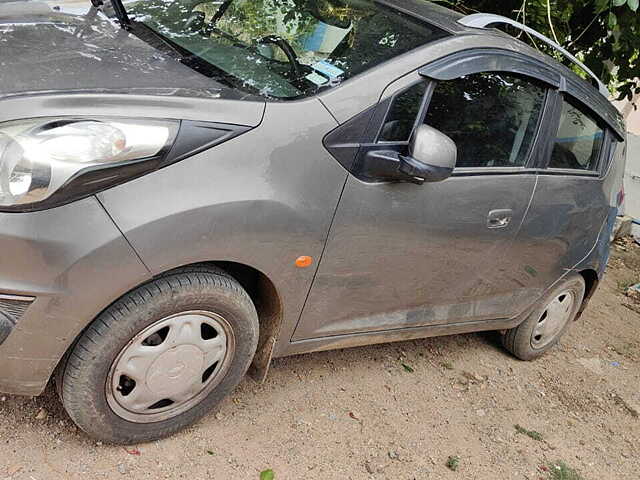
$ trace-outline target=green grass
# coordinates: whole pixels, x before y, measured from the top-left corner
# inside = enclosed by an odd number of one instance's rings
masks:
[[[584,480],[582,476],[575,470],[569,466],[564,462],[560,460],[555,462],[548,465],[549,471],[549,478],[553,480]]]
[[[275,479],[275,475],[273,471],[274,470],[269,469],[262,471],[260,474],[260,480],[273,480]]]
[[[622,293],[626,293],[629,287],[630,287],[638,283],[636,279],[634,278],[626,277],[626,278],[618,280],[617,283],[618,288]]]
[[[448,468],[453,471],[457,471],[460,465],[460,457],[456,456],[449,456],[449,457],[446,463],[447,468]]]
[[[538,432],[533,430],[529,430],[517,424],[513,426],[515,427],[517,433],[526,435],[534,440],[538,441],[542,441],[543,439],[543,435]]]
[[[405,371],[409,373],[414,373],[414,368],[409,365],[405,363],[401,363],[402,366]]]
[[[439,365],[448,370],[453,370],[454,368],[453,363],[449,361],[444,361],[440,363],[441,364]]]

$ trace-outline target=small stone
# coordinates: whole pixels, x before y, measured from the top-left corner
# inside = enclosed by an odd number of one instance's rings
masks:
[[[128,470],[125,464],[121,463],[117,465],[117,468],[120,474],[124,475],[127,474]]]
[[[7,469],[7,473],[9,477],[10,477],[21,471],[23,468],[22,466],[16,465],[17,466],[12,466]]]
[[[369,461],[366,461],[365,463],[365,467],[366,471],[370,474],[372,474],[376,473],[375,469],[374,468]]]
[[[41,421],[46,419],[47,417],[47,413],[46,409],[42,408],[41,407],[35,417],[35,419]]]
[[[486,411],[483,409],[478,409],[477,411],[476,409],[476,414],[480,417],[484,417],[486,415]]]
[[[640,417],[640,406],[636,405],[628,398],[624,398],[618,394],[614,392],[612,396],[616,404],[622,406],[631,416],[636,418]]]
[[[215,414],[215,416],[216,420],[220,421],[223,420],[224,416],[219,412]]]
[[[365,461],[365,465],[366,471],[372,474],[375,473],[380,473],[384,471],[391,463],[391,451],[387,454],[379,453]]]
[[[4,402],[8,399],[7,398],[6,396],[2,396],[1,398],[0,396],[0,401]]]
[[[400,458],[400,454],[396,451],[389,451],[388,453],[388,457],[393,460],[399,460]]]
[[[486,379],[484,377],[478,374],[472,373],[467,371],[463,371],[462,374],[464,377],[470,381],[475,382],[482,382]]]
[[[626,215],[619,217],[615,220],[611,234],[611,241],[624,241],[624,237],[632,235],[632,230],[633,218]]]
[[[580,358],[576,361],[583,366],[583,367],[591,372],[596,375],[603,375],[602,363],[601,359],[597,357],[591,358]]]

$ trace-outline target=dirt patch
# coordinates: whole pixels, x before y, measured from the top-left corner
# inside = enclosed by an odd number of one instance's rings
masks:
[[[258,386],[247,379],[220,409],[189,430],[164,441],[124,448],[100,445],[77,431],[61,408],[51,388],[40,398],[0,396],[0,479],[82,479],[117,478],[260,479],[260,473],[271,468],[277,479],[512,479],[535,480],[552,478],[553,468],[567,467],[585,479],[639,479],[640,475],[640,303],[626,292],[626,287],[640,281],[640,248],[630,240],[614,247],[608,274],[583,317],[573,326],[561,344],[537,362],[520,362],[501,350],[496,333],[453,336],[276,359],[266,383]]]

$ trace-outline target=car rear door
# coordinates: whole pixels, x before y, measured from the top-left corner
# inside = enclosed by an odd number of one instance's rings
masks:
[[[525,217],[536,183],[536,145],[540,140],[540,127],[547,112],[547,85],[518,73],[507,71],[478,71],[476,67],[471,73],[440,81],[426,80],[416,72],[390,85],[375,111],[353,119],[356,123],[368,118],[355,161],[346,164],[351,172],[343,193],[314,282],[292,341],[363,332],[510,318],[519,313],[527,302],[527,291],[518,283],[519,275],[513,271],[522,265],[514,260],[513,242]],[[441,182],[421,185],[383,182],[369,176],[366,166],[372,152],[386,150],[406,153],[409,138],[414,128],[424,122],[451,136],[458,146],[458,164],[451,177]],[[359,129],[349,124],[342,127],[345,132],[328,137],[328,148],[344,161],[354,143],[347,138]]]
[[[554,92],[554,117],[549,126],[551,132],[548,145],[540,148],[546,152],[541,159],[538,183],[527,218],[523,224],[516,248],[521,262],[527,266],[527,271],[520,281],[527,283],[534,298],[565,274],[578,266],[592,251],[600,234],[614,220],[621,197],[616,199],[622,186],[612,185],[620,182],[614,175],[622,175],[613,168],[613,159],[621,145],[619,135],[593,110],[570,91]],[[600,270],[605,265],[596,265]],[[606,262],[606,258],[597,260]]]

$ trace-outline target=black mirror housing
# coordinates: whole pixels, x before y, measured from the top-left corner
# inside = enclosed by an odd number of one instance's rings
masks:
[[[419,161],[412,157],[399,155],[400,162],[398,168],[400,172],[409,177],[408,182],[415,183],[420,185],[426,182],[436,182],[444,180],[452,175],[453,168],[440,167],[427,164]]]
[[[377,181],[406,182],[421,184],[428,182],[438,182],[450,177],[456,164],[457,150],[455,143],[447,136],[435,129],[426,125],[422,125],[416,129],[409,143],[409,155],[402,155],[391,149],[370,150],[363,156],[359,169],[359,174],[363,177]]]

